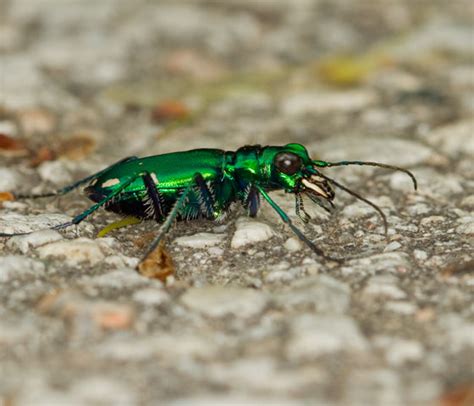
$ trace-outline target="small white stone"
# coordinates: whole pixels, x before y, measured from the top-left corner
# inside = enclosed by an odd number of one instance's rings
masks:
[[[439,318],[438,323],[442,331],[444,331],[447,339],[448,339],[448,347],[450,352],[454,353],[464,348],[470,349],[474,348],[474,323],[468,320],[464,320],[460,315],[453,313],[448,313]]]
[[[429,227],[438,223],[441,223],[446,220],[445,217],[439,216],[429,216],[421,219],[420,224],[422,226]]]
[[[265,281],[269,283],[287,283],[295,279],[294,275],[287,271],[278,270],[274,270],[266,275],[265,277]]]
[[[73,399],[81,399],[80,404],[101,404],[105,398],[112,404],[121,405],[130,405],[137,404],[138,399],[136,393],[133,392],[129,386],[120,381],[110,378],[102,376],[90,376],[90,375],[85,378],[75,381],[70,389],[71,394]]]
[[[417,307],[413,304],[409,302],[404,302],[392,301],[386,303],[386,309],[393,312],[405,315],[409,315],[414,314],[417,309]]]
[[[241,218],[236,221],[236,230],[232,239],[231,244],[231,248],[237,249],[254,243],[266,241],[275,235],[275,233],[269,225],[246,218]]]
[[[414,187],[412,179],[404,173],[398,172],[394,172],[390,177],[390,185],[391,189],[396,190],[402,192],[412,192],[414,191]]]
[[[388,363],[393,366],[399,366],[405,363],[410,362],[414,362],[418,361],[422,358],[424,354],[424,350],[422,345],[418,342],[411,340],[398,339],[393,341],[388,347],[385,355]]]
[[[384,249],[384,252],[389,252],[398,250],[402,245],[397,241],[393,241],[387,245],[386,246]]]
[[[361,333],[357,325],[352,318],[341,316],[317,316],[307,314],[294,318],[291,326],[292,336],[287,345],[286,351],[289,358],[293,360],[307,361],[308,359],[345,350],[348,351],[364,351],[368,349],[368,344],[365,338]]]
[[[290,252],[296,252],[301,250],[302,248],[302,244],[299,239],[292,237],[291,237],[287,239],[284,244],[285,249],[289,251]]]
[[[425,251],[416,249],[413,252],[415,259],[419,261],[424,261],[428,259],[428,255]]]
[[[348,218],[359,218],[374,214],[374,209],[371,207],[367,205],[362,202],[357,202],[347,206],[346,205],[342,211],[343,215]]]
[[[222,248],[218,247],[210,247],[208,250],[209,254],[216,257],[220,257],[224,254],[224,250]]]
[[[54,161],[47,161],[42,163],[38,168],[38,172],[43,181],[50,182],[55,185],[63,185],[71,183],[73,179],[64,161],[58,160]]]
[[[24,254],[30,251],[31,248],[35,248],[52,242],[58,241],[63,239],[62,235],[58,232],[54,230],[44,230],[25,235],[16,236],[11,238],[7,241],[6,246],[11,249],[17,249]]]
[[[16,191],[21,183],[21,179],[17,172],[11,169],[0,167],[0,192]]]
[[[385,274],[392,272],[396,272],[402,269],[406,270],[410,269],[410,265],[409,256],[402,252],[388,252],[386,253],[373,255],[369,257],[351,260],[348,265],[342,268],[343,272],[347,274],[356,273],[362,274],[367,273],[367,268],[373,273],[381,272]]]
[[[463,198],[460,204],[460,206],[466,209],[474,209],[474,195],[470,195]]]
[[[99,244],[98,244],[93,240],[86,238],[80,238],[73,240],[59,241],[47,244],[39,248],[38,251],[40,258],[47,258],[52,257],[59,258],[63,258],[68,265],[74,266],[86,262],[95,265],[104,260],[105,256]]]
[[[150,288],[146,288],[136,291],[133,295],[133,299],[138,302],[144,305],[152,305],[156,306],[168,302],[170,299],[170,295],[165,291],[161,289]]]
[[[458,220],[458,223],[462,223],[456,228],[456,232],[460,234],[473,235],[474,235],[474,217],[470,216],[465,216]]]
[[[205,248],[215,246],[221,243],[225,237],[225,234],[203,233],[198,233],[196,234],[187,236],[183,236],[175,239],[174,243],[181,246],[193,248]]]
[[[344,314],[349,309],[350,303],[350,289],[348,285],[336,279],[326,275],[317,275],[319,276],[308,277],[297,280],[287,287],[286,291],[279,293],[275,293],[275,298],[278,305],[285,308],[315,308],[319,314]]]
[[[161,285],[161,282],[144,277],[137,273],[135,269],[131,268],[125,268],[110,272],[90,278],[84,279],[84,283],[91,283],[95,286],[111,288],[121,289],[137,287],[145,284],[149,285],[152,284],[156,284]]]
[[[188,307],[208,316],[217,318],[232,315],[241,318],[249,318],[258,315],[263,311],[267,304],[267,297],[261,292],[255,290],[249,289],[226,288],[218,286],[211,286],[202,288],[191,288],[181,296],[181,301]]]
[[[24,233],[36,231],[46,231],[43,229],[46,229],[56,225],[70,221],[72,218],[61,214],[22,215],[17,213],[4,213],[0,219],[0,233]]]
[[[272,406],[300,406],[303,404],[298,401],[285,398],[281,396],[273,397],[251,396],[235,393],[237,394],[217,395],[196,395],[186,398],[179,398],[166,403],[169,406],[221,406],[225,405],[230,406],[255,406],[259,405]]]
[[[9,281],[18,277],[22,277],[26,276],[31,277],[36,277],[41,275],[45,273],[45,268],[44,264],[38,261],[28,258],[20,256],[7,256],[3,257],[0,257],[0,283]]]
[[[468,156],[474,156],[474,139],[473,135],[474,121],[472,118],[467,120],[461,121],[438,128],[426,136],[426,141],[431,144],[440,147],[442,151],[448,154],[452,157],[456,157],[460,154],[465,154]]]
[[[397,279],[389,275],[381,275],[379,276],[374,276],[370,278],[368,284],[364,290],[364,294],[374,296],[379,296],[397,300],[406,298],[406,293],[402,290],[396,285]]]
[[[10,136],[16,136],[18,131],[16,126],[13,121],[0,120],[0,133],[7,134]]]

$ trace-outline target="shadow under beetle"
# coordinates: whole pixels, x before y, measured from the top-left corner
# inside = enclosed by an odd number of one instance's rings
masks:
[[[235,151],[226,151],[218,149],[197,149],[140,158],[134,157],[126,158],[94,174],[56,191],[42,194],[14,194],[15,199],[37,198],[63,195],[87,183],[85,193],[95,204],[68,222],[51,227],[56,230],[78,224],[100,208],[145,219],[152,219],[161,224],[158,234],[146,252],[144,259],[156,248],[175,220],[188,220],[200,218],[216,220],[224,216],[232,203],[239,202],[247,209],[249,216],[254,217],[258,212],[261,198],[267,201],[280,217],[302,241],[318,255],[329,260],[341,261],[326,255],[293,224],[289,217],[267,193],[276,190],[284,190],[295,195],[296,214],[306,223],[311,217],[304,211],[303,195],[329,212],[333,206],[334,187],[342,190],[373,207],[382,218],[386,233],[387,227],[386,217],[378,206],[322,173],[321,168],[350,165],[365,165],[381,167],[404,172],[412,179],[416,191],[417,185],[414,175],[408,170],[398,167],[374,162],[354,161],[329,162],[311,159],[305,147],[299,144],[293,143],[282,146],[245,146]],[[0,234],[1,238],[30,233]]]

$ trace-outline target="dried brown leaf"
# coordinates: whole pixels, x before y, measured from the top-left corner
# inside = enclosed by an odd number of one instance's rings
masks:
[[[165,283],[167,278],[175,273],[175,268],[171,257],[168,252],[164,249],[161,243],[157,248],[148,255],[138,266],[138,272],[142,275],[149,278],[157,279]]]

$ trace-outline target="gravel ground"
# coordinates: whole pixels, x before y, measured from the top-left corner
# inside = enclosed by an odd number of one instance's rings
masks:
[[[373,160],[407,167],[418,177],[419,189],[416,193],[405,175],[380,169],[355,167],[327,169],[329,174],[381,206],[389,221],[388,241],[384,238],[382,223],[371,208],[340,192],[336,198],[337,210],[331,216],[307,204],[314,221],[304,227],[295,216],[293,199],[281,192],[272,195],[326,254],[349,258],[341,266],[320,259],[294,238],[267,206],[251,221],[238,207],[221,223],[198,221],[177,224],[165,244],[177,270],[165,283],[139,275],[134,269],[157,225],[150,223],[134,225],[96,239],[98,230],[119,218],[102,210],[76,228],[60,231],[43,231],[0,241],[0,400],[6,405],[108,405],[155,404],[182,405],[421,405],[466,406],[474,401],[474,324],[473,309],[474,163],[474,51],[473,10],[471,1],[272,0],[176,1],[3,0],[0,4],[0,191],[49,191],[96,171],[125,156],[153,154],[200,147],[231,149],[247,144],[303,143],[315,158]],[[79,192],[56,199],[4,202],[0,210],[0,232],[21,232],[41,229],[67,220],[91,205]]]

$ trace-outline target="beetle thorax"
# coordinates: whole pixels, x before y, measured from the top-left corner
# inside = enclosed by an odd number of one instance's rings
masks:
[[[258,145],[253,146],[245,146],[232,153],[232,158],[228,160],[226,170],[241,182],[246,183],[260,183],[265,182],[265,172],[260,161],[260,153],[262,148]]]

